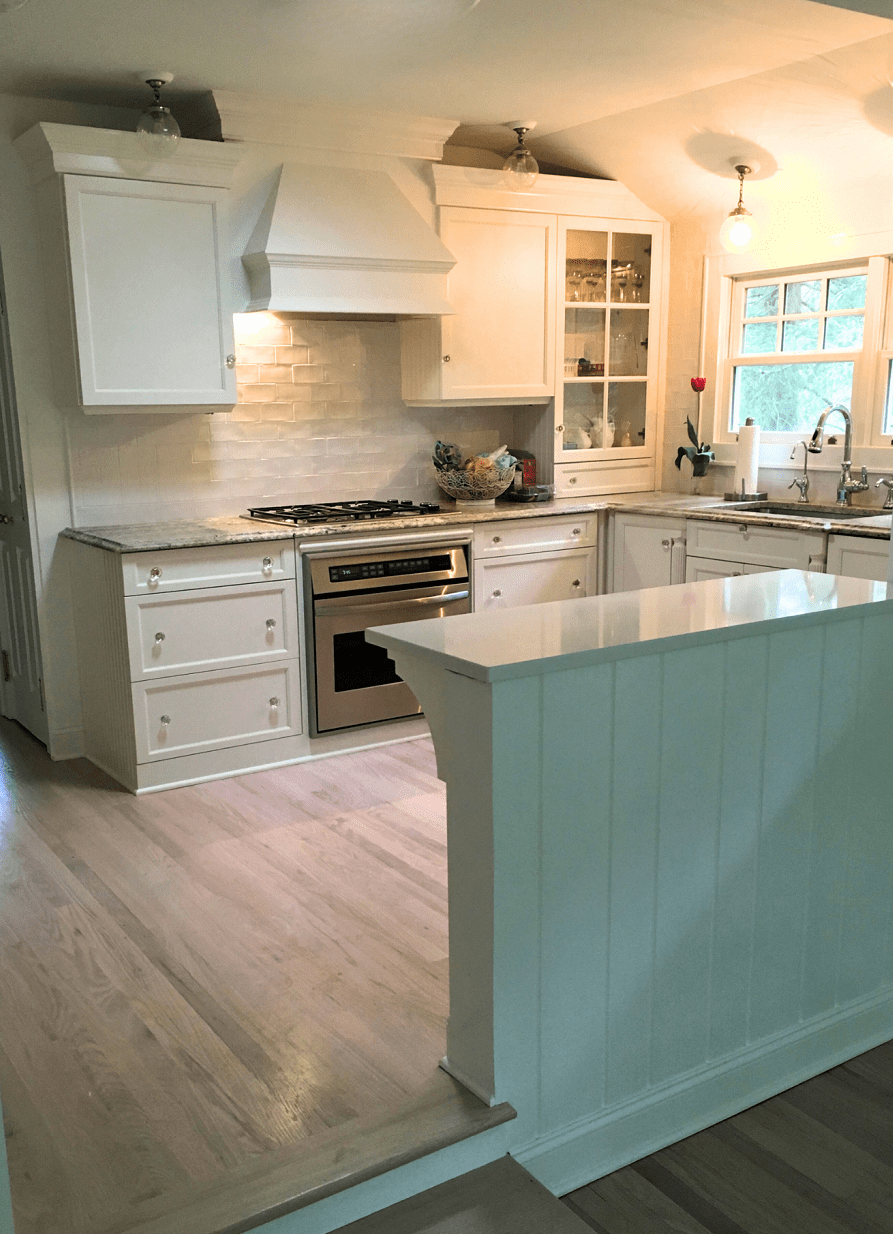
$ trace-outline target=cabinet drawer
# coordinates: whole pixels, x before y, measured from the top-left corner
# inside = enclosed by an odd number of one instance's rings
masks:
[[[628,459],[606,462],[556,463],[554,468],[556,495],[561,496],[575,496],[650,491],[654,490],[655,472],[653,460]]]
[[[294,540],[289,538],[281,540],[124,554],[122,564],[125,595],[158,594],[175,590],[257,582],[273,581],[295,575]]]
[[[540,518],[532,517],[528,519],[479,525],[474,529],[474,552],[476,558],[496,557],[508,554],[534,552],[568,548],[590,547],[596,544],[597,528],[597,513],[584,515]]]
[[[234,669],[226,672],[195,674],[153,682],[137,682],[132,687],[134,709],[137,762],[142,763],[267,740],[300,733],[300,669],[298,659],[293,659],[263,668]]]
[[[687,555],[702,558],[717,558],[740,563],[758,564],[776,568],[823,569],[825,537],[823,533],[762,527],[751,524],[739,524],[691,521],[687,523]]]
[[[475,567],[475,611],[497,608],[512,607],[585,597],[589,594],[590,576],[594,555],[590,549],[563,550],[554,554],[528,554],[478,561]]]
[[[283,582],[176,592],[163,596],[128,596],[125,600],[131,679],[135,680],[211,670],[289,658],[299,654],[297,602],[294,580],[288,579]]]

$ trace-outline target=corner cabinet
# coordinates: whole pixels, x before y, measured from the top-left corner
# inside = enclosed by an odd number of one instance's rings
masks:
[[[231,290],[228,270],[225,215],[229,181],[237,156],[217,143],[185,141],[171,159],[148,164],[137,135],[40,123],[16,143],[37,185],[52,336],[59,342],[54,360],[60,402],[79,404],[88,412],[230,408],[236,401]]]

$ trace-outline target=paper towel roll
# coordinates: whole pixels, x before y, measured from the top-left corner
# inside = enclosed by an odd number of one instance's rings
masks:
[[[760,426],[750,421],[739,428],[736,464],[733,490],[736,495],[742,493],[742,482],[744,494],[757,493],[760,434]]]

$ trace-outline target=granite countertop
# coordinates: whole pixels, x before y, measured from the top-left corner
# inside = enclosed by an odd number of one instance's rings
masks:
[[[304,542],[348,534],[424,528],[468,527],[477,523],[621,510],[633,513],[673,515],[733,523],[747,523],[804,530],[832,531],[839,534],[889,538],[891,533],[891,515],[879,512],[867,518],[839,520],[831,513],[826,520],[785,515],[769,515],[712,497],[656,492],[572,498],[564,497],[538,503],[503,502],[485,508],[455,507],[444,501],[439,514],[396,516],[377,522],[342,522],[299,528],[254,520],[237,515],[195,520],[64,529],[61,536],[118,553],[124,553],[293,539]]]
[[[793,570],[782,570],[659,588],[580,598],[572,603],[554,601],[516,608],[494,609],[451,617],[449,621],[430,620],[367,629],[366,639],[397,654],[404,651],[462,675],[489,682],[559,671],[652,652],[656,645],[695,645],[762,632],[774,621],[805,625],[846,619],[854,607],[881,604],[893,611],[893,599],[887,599],[887,583]]]

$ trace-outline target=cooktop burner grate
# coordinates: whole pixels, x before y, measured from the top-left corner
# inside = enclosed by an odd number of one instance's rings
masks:
[[[431,503],[414,504],[413,502],[390,499],[384,501],[368,500],[325,503],[316,503],[250,508],[248,512],[250,517],[262,520],[306,524],[380,519],[400,515],[425,515],[439,512],[439,505]]]

